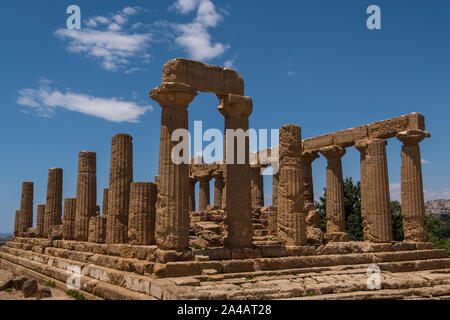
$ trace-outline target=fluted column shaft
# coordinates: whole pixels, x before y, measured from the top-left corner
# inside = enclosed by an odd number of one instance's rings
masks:
[[[263,181],[263,177],[261,174],[261,165],[251,165],[250,169],[251,185],[251,201],[252,209],[254,209],[259,208],[264,206],[264,202]]]
[[[103,192],[102,212],[103,217],[104,216],[107,216],[108,212],[108,207],[109,189],[107,188],[105,188]]]
[[[189,177],[189,211],[196,211],[195,192],[195,185],[197,181],[195,178],[191,177]]]
[[[278,225],[277,236],[286,240],[286,244],[297,245],[303,245],[307,243],[306,234],[306,229],[304,199],[304,190],[302,168],[302,157],[301,130],[300,126],[294,125],[285,125],[280,128],[279,139],[279,171],[277,217]]]
[[[327,237],[332,238],[334,234],[340,234],[345,238],[345,220],[344,197],[344,192],[341,157],[346,153],[344,148],[336,146],[329,146],[331,147],[326,147],[319,150],[327,159],[326,177],[326,216],[327,220],[326,229]]]
[[[400,132],[397,137],[404,145],[402,146],[401,157],[402,162],[401,167],[401,203],[404,235],[404,239],[408,241],[426,241],[426,233],[424,229],[424,220],[425,216],[421,157],[419,142],[426,138],[432,136],[427,132],[416,130]]]
[[[392,219],[390,209],[390,200],[389,187],[388,170],[386,154],[386,141],[383,139],[370,139],[357,142],[355,146],[361,153],[361,205],[363,225],[364,240],[372,242],[388,242],[392,241]]]
[[[36,229],[37,227],[37,237],[40,238],[44,237],[44,224],[45,208],[45,204],[37,205]]]
[[[214,207],[220,209],[222,208],[222,197],[224,186],[224,180],[222,174],[223,174],[220,170],[220,173],[216,173],[212,175],[215,179],[214,184]]]
[[[200,176],[199,178],[198,176],[199,184],[199,190],[198,209],[199,211],[206,210],[206,208],[210,203],[210,187],[209,182],[210,180],[208,176]]]
[[[76,194],[76,209],[75,216],[74,239],[78,241],[87,241],[89,234],[89,221],[90,217],[96,216],[97,196],[96,165],[96,153],[91,151],[82,151],[79,153],[78,166],[77,191]]]
[[[47,201],[45,205],[44,226],[44,235],[47,236],[51,233],[51,228],[56,225],[62,225],[62,199],[63,177],[63,170],[60,168],[50,168],[48,174],[47,193],[46,197]]]
[[[278,204],[278,192],[279,176],[279,172],[278,172],[272,176],[272,204],[273,206],[277,206]]]
[[[76,211],[76,207],[77,199],[75,198],[67,198],[64,200],[64,204],[63,229],[63,239],[66,240],[73,240],[75,235],[75,229]]]
[[[224,155],[226,167],[224,174],[226,186],[225,195],[226,199],[225,214],[225,225],[227,230],[224,245],[229,248],[236,248],[251,247],[253,244],[253,228],[251,219],[250,174],[249,149],[249,138],[247,134],[243,139],[238,139],[239,132],[243,133],[247,132],[249,125],[249,116],[252,111],[252,100],[247,97],[230,94],[219,97],[221,103],[218,109],[225,118],[225,132]]]
[[[25,230],[22,232],[26,232],[29,227],[30,229],[33,225],[33,182],[23,182],[22,187],[22,193],[21,197],[20,210],[25,217],[24,226]]]
[[[160,87],[153,89],[150,93],[150,97],[159,103],[162,108],[160,137],[159,172],[158,195],[155,232],[157,246],[161,249],[167,249],[184,250],[189,247],[189,226],[190,222],[189,211],[189,164],[184,161],[178,165],[174,163],[171,156],[173,148],[180,142],[171,140],[172,133],[177,129],[188,129],[188,112],[187,108],[197,94],[190,86],[176,83],[164,83]],[[179,156],[185,157],[188,155],[184,154]]]
[[[156,184],[149,182],[135,182],[131,184],[128,232],[129,243],[136,245],[148,245],[155,242],[155,226],[157,191]]]
[[[112,138],[109,182],[108,195],[108,204],[106,230],[106,243],[126,243],[127,239],[128,229],[127,231],[130,193],[130,185],[133,180],[133,148],[131,135],[121,133],[116,135]]]

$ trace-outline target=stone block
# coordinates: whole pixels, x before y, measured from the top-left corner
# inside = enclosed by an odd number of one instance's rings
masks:
[[[362,140],[368,137],[368,129],[367,125],[362,125],[364,126],[360,126],[356,127],[335,132],[333,135],[333,141],[335,145],[342,147],[348,147],[354,145],[357,141]]]
[[[409,120],[409,115],[403,115],[398,117],[397,117],[372,123],[368,125],[368,136],[371,138],[375,138],[386,139],[390,138],[395,137],[398,132],[405,131],[408,126]]]
[[[327,133],[329,134],[326,134],[310,138],[303,140],[303,151],[315,151],[323,147],[329,146],[333,145],[333,134],[331,133]]]

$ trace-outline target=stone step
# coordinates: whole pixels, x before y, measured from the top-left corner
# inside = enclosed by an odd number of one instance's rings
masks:
[[[0,251],[0,264],[8,267],[8,263],[24,268],[51,278],[64,283],[74,283],[73,279],[79,279],[81,290],[104,299],[119,300],[154,300],[149,294],[149,288],[143,283],[138,280],[130,273],[115,271],[107,274],[107,268],[96,267],[89,265],[60,258],[54,258],[35,253],[33,258],[13,255]],[[81,274],[75,273],[69,270],[76,270],[77,266],[81,270]],[[115,275],[118,278],[108,278]],[[115,285],[114,281],[118,282]]]
[[[258,229],[254,230],[254,235],[257,236],[267,236],[268,234],[268,230],[266,229]]]

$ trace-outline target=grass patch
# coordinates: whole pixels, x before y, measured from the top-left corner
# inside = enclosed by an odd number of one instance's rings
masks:
[[[53,288],[56,287],[56,283],[53,281],[48,281],[44,283],[45,286]]]
[[[3,291],[10,293],[12,292],[12,288],[7,288]]]
[[[71,296],[77,300],[85,300],[85,299],[84,295],[77,291],[78,290],[69,289],[71,290],[67,290],[66,293],[67,295]]]

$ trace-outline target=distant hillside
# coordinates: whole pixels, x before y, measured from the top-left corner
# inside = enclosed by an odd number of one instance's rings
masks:
[[[425,210],[426,214],[431,215],[450,215],[450,199],[439,199],[437,200],[431,200],[426,202],[425,205]]]
[[[3,238],[12,237],[12,233],[0,233],[0,238]]]

